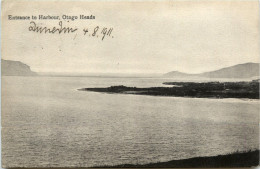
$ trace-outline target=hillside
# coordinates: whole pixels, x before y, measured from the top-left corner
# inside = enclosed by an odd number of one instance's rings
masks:
[[[27,65],[19,61],[13,61],[1,59],[1,66],[2,76],[33,76],[38,75],[35,72],[31,71],[30,67]]]
[[[177,71],[173,71],[169,72],[163,75],[166,77],[187,77],[196,76],[196,74],[190,74],[184,73]]]
[[[206,72],[201,74],[201,76],[206,77],[219,78],[249,78],[259,76],[259,64],[257,63],[246,63],[244,64],[240,64],[233,66],[210,72]]]
[[[169,77],[188,77],[195,76],[200,77],[219,78],[246,78],[259,77],[259,63],[247,63],[243,64],[240,64],[224,68],[214,71],[206,72],[198,74],[191,74],[174,71],[165,74],[162,76]]]
[[[166,162],[162,162],[140,165],[142,164],[123,164],[115,166],[106,166],[94,167],[97,168],[238,168],[245,167],[249,168],[253,166],[255,166],[253,168],[259,165],[259,150],[254,150],[256,151],[242,152],[238,152],[225,155],[212,156],[206,157],[198,157],[186,159],[178,160],[174,160]]]

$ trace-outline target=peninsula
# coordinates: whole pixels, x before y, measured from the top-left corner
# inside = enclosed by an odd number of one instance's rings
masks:
[[[255,151],[241,152],[236,152],[224,155],[213,156],[205,157],[196,157],[187,159],[177,160],[173,160],[171,161],[154,163],[146,164],[140,165],[142,164],[124,164],[112,166],[105,166],[93,167],[96,168],[206,168],[212,168],[210,167],[219,168],[228,168],[247,167],[258,166],[259,164],[259,150],[253,150]]]
[[[169,85],[173,85],[170,87],[153,87],[145,88],[129,87],[121,85],[119,86],[113,86],[105,88],[83,88],[77,90],[84,91],[88,91],[108,93],[130,94],[141,95],[161,96],[182,97],[205,98],[242,98],[255,99],[259,99],[259,84],[258,80],[247,82],[207,82],[203,83],[191,82],[166,82],[162,84]]]

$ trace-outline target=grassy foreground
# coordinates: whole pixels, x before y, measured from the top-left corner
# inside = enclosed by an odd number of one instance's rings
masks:
[[[227,168],[242,167],[251,167],[258,166],[259,164],[259,150],[254,150],[256,151],[242,152],[238,153],[240,152],[225,155],[221,155],[209,157],[199,157],[187,159],[179,160],[174,160],[166,162],[153,163],[149,164],[141,165],[134,165],[128,164],[113,166],[105,166],[95,167],[98,168],[194,168],[194,167],[198,168],[211,167],[218,168],[223,167]]]

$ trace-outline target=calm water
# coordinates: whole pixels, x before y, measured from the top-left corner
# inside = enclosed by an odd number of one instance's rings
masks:
[[[147,86],[162,86],[160,83],[173,80],[165,79],[137,78],[101,78],[79,77],[2,77],[2,127],[2,142],[3,146],[2,163],[4,167],[32,167],[36,166],[51,167],[87,167],[101,165],[113,165],[127,163],[140,164],[177,159],[182,159],[200,156],[210,156],[258,148],[259,101],[253,100],[229,99],[206,99],[163,97],[111,94],[77,91],[78,88],[91,87],[107,87],[113,85],[122,85],[142,87]]]

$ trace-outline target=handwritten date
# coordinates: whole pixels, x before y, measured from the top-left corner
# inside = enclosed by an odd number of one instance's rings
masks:
[[[113,28],[110,28],[108,31],[108,28],[104,27],[100,33],[102,37],[102,40],[104,40],[105,36],[111,36],[113,39],[113,35],[112,37],[111,34],[113,30]],[[89,34],[89,36],[94,36],[98,37],[98,33],[100,29],[99,26],[96,26],[94,29],[94,30],[92,34]],[[85,28],[84,30],[83,28],[84,35],[85,35],[89,32],[88,29],[89,28]]]

